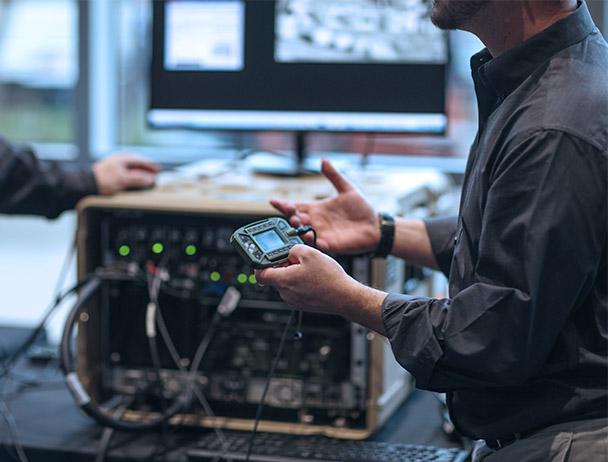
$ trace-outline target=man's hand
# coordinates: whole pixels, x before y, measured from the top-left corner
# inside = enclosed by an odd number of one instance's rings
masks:
[[[346,274],[342,267],[333,259],[317,250],[305,245],[297,245],[291,248],[289,255],[288,266],[277,267],[256,271],[256,278],[261,283],[270,285],[276,288],[283,300],[293,308],[305,311],[341,315],[382,333],[381,306],[386,294],[377,290],[364,286]]]
[[[155,175],[160,169],[158,165],[137,156],[130,154],[123,153],[119,154],[115,154],[97,162],[93,166],[93,171],[98,189],[98,192],[103,195],[110,195],[128,189],[139,189],[152,187],[154,185]]]
[[[335,188],[338,194],[333,197],[317,201],[301,202],[295,202],[276,199],[271,200],[271,204],[288,218],[293,227],[298,227],[304,225],[312,226],[316,230],[318,238],[317,245],[320,249],[335,253],[360,253],[374,250],[377,246],[380,236],[377,214],[358,189],[334,168],[327,160],[323,160],[322,167],[322,172]]]

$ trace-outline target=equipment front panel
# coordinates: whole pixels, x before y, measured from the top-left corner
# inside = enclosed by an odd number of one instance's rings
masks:
[[[87,266],[89,270],[99,266],[135,265],[149,274],[162,270],[168,275],[160,290],[159,307],[183,365],[187,367],[209,326],[222,296],[228,287],[235,287],[242,294],[238,307],[229,317],[223,319],[211,341],[196,377],[215,414],[226,417],[252,419],[290,311],[272,288],[259,285],[252,269],[247,266],[229,243],[230,236],[235,229],[262,217],[224,214],[220,215],[113,209],[92,209],[87,212]],[[299,340],[291,333],[270,385],[263,418],[278,421],[364,429],[366,422],[366,404],[369,397],[369,342],[366,330],[340,317],[305,313],[300,330],[303,335]],[[146,283],[116,282],[103,291],[99,301],[101,334],[99,338],[102,365],[100,399],[109,399],[114,393],[124,393],[139,397],[143,410],[158,409],[160,398],[153,376],[149,349],[145,333],[145,314],[149,298]],[[157,340],[160,352],[165,399],[175,398],[186,385],[184,374],[178,370],[161,338]],[[366,257],[349,257],[337,259],[349,274],[355,267],[365,268],[358,279],[367,284],[369,264]]]

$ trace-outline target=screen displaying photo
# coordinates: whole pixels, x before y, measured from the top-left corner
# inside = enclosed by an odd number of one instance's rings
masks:
[[[430,22],[430,2],[423,0],[393,0],[389,1],[367,0],[279,0],[277,4],[275,24],[276,31],[275,60],[282,63],[301,62],[388,63],[445,63],[447,59],[447,48],[442,32]]]
[[[239,0],[212,0],[201,2],[179,1],[171,1],[166,4],[166,23],[165,66],[166,70],[225,71],[239,71],[243,69],[244,63],[244,26],[245,4]]]

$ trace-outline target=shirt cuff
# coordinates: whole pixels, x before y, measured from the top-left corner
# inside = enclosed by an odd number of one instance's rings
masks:
[[[431,243],[432,250],[440,270],[448,278],[454,250],[454,240],[457,228],[457,216],[449,216],[451,217],[431,218],[427,218],[423,220]]]
[[[400,294],[389,294],[384,300],[382,306],[382,318],[386,337],[389,341],[394,355],[398,362],[415,377],[417,387],[421,389],[427,389],[431,387],[431,380],[436,362],[443,356],[443,351],[435,335],[428,311],[433,299]]]

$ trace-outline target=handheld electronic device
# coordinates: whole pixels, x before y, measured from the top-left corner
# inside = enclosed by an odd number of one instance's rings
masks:
[[[302,239],[298,236],[298,232],[285,219],[278,217],[272,217],[261,220],[251,223],[236,230],[231,236],[230,241],[233,246],[242,257],[254,268],[264,268],[276,265],[286,261],[290,250],[295,244],[303,244]]]

